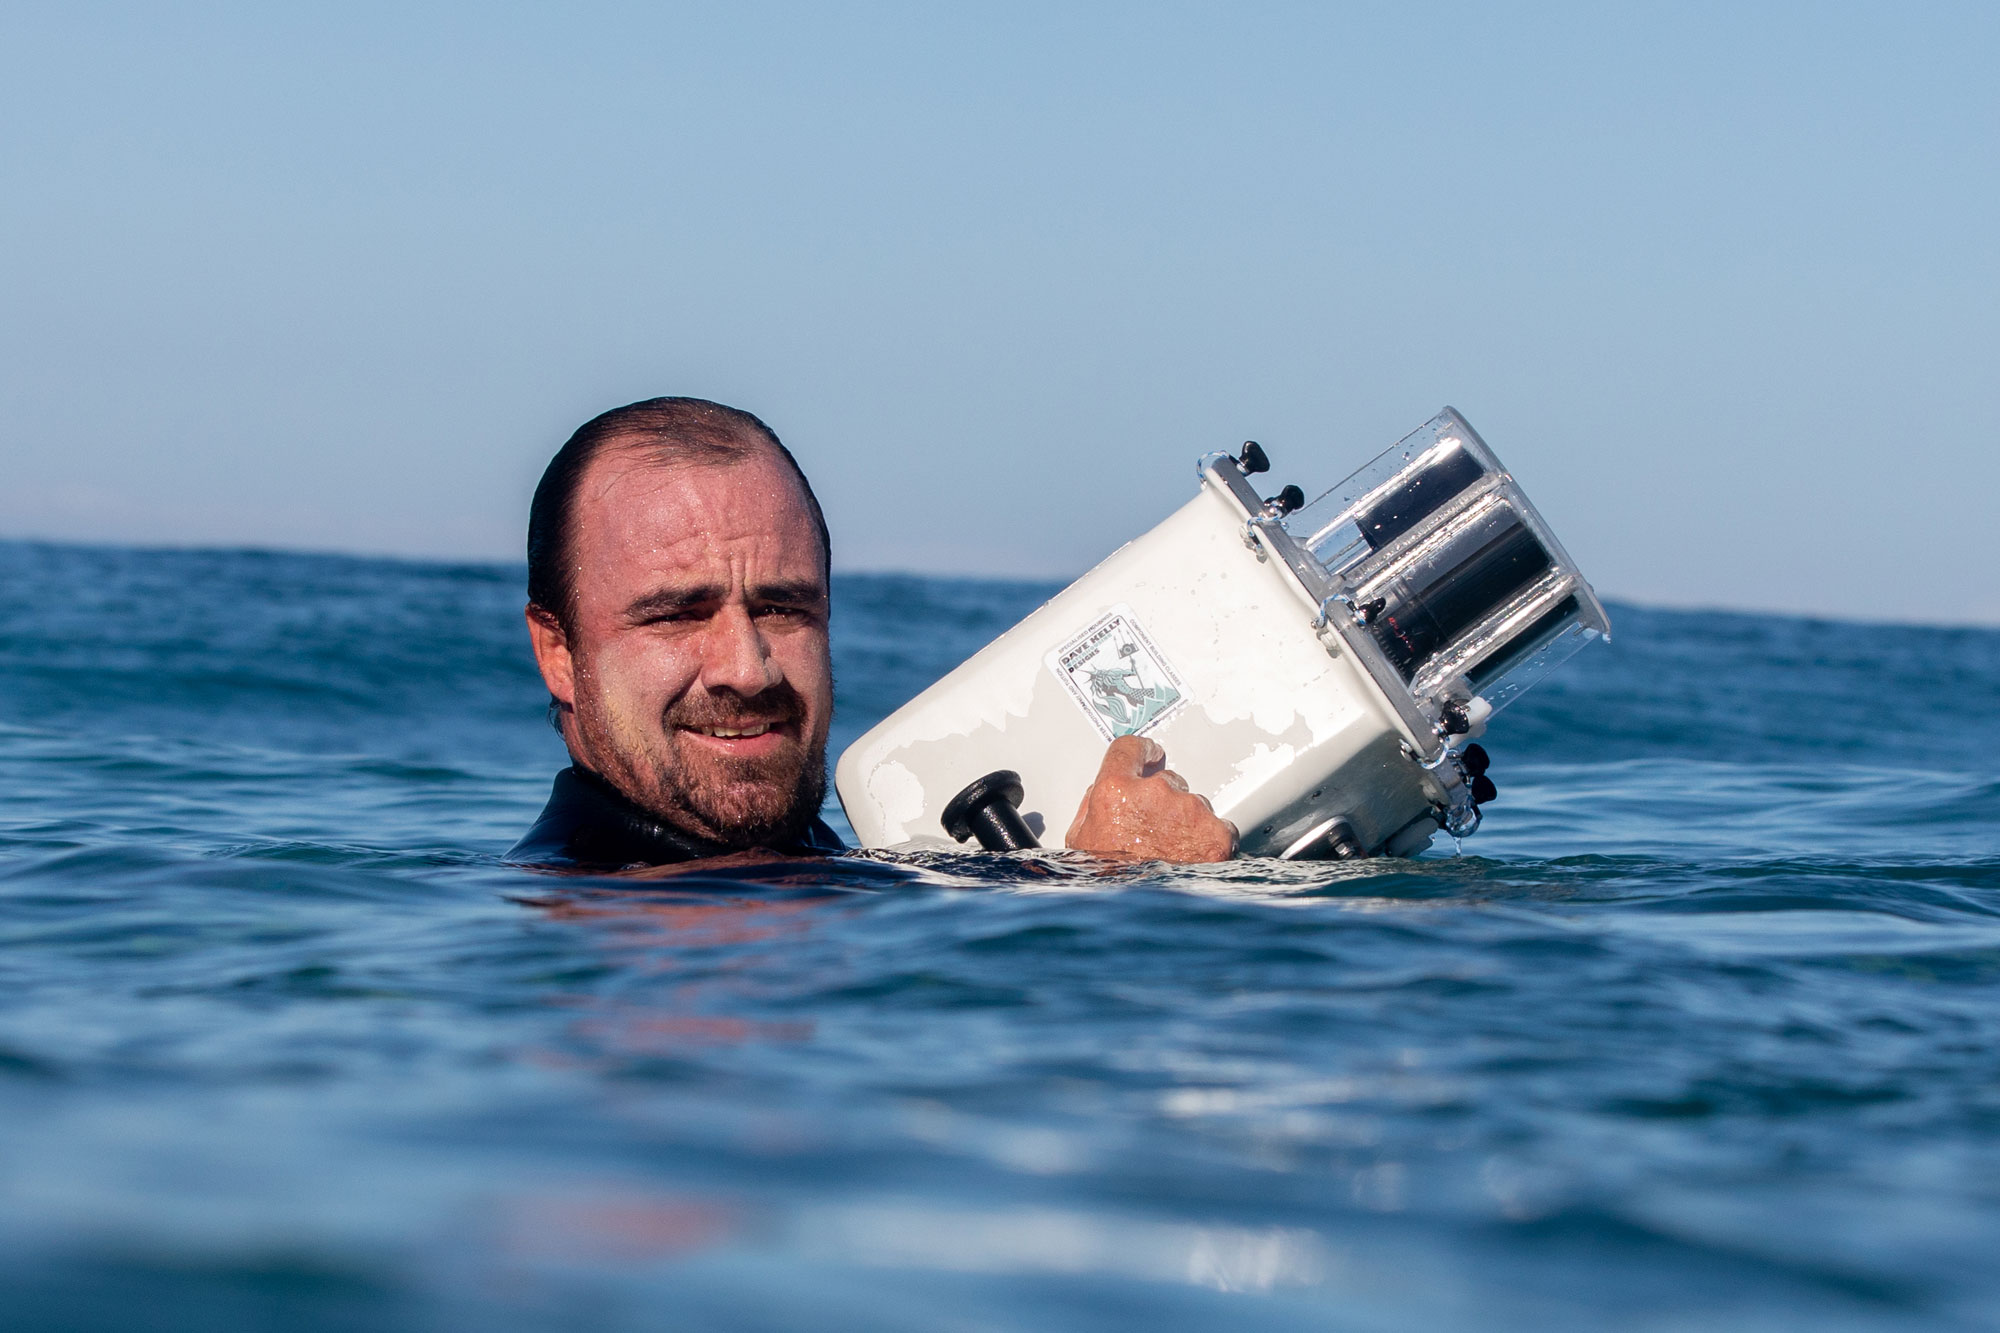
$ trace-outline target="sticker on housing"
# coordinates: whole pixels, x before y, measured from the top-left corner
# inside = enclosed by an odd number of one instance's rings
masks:
[[[1181,681],[1125,605],[1116,606],[1045,658],[1048,667],[1060,678],[1106,740],[1144,732],[1158,725],[1186,701]]]

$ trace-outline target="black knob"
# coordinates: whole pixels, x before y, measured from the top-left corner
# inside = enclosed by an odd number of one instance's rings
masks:
[[[1497,798],[1497,787],[1487,775],[1490,764],[1490,756],[1483,746],[1473,743],[1466,746],[1460,755],[1460,763],[1470,778],[1470,793],[1475,805],[1482,805]]]
[[[975,836],[983,848],[993,851],[1037,848],[1040,844],[1023,820],[1017,808],[1024,795],[1020,774],[1010,770],[999,770],[977,779],[954,796],[944,809],[941,822],[946,832],[960,843]]]
[[[1303,507],[1305,499],[1302,489],[1296,485],[1286,485],[1277,496],[1268,498],[1265,502],[1265,509],[1272,512],[1275,517],[1282,517]]]
[[[1268,458],[1260,445],[1255,441],[1246,441],[1243,445],[1237,460],[1241,472],[1246,475],[1253,475],[1268,471],[1270,466]]]

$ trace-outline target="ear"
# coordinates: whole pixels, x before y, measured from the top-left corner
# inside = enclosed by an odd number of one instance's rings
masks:
[[[552,696],[567,710],[574,707],[574,664],[567,636],[555,615],[539,605],[531,603],[526,608],[525,615],[537,664],[546,686]]]

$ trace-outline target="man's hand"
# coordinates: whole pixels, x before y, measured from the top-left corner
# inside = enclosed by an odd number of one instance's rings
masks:
[[[1133,735],[1114,739],[1065,839],[1067,847],[1100,855],[1188,863],[1230,860],[1237,848],[1236,826],[1215,816],[1207,798],[1191,793],[1185,780],[1165,767],[1165,751],[1156,742]]]

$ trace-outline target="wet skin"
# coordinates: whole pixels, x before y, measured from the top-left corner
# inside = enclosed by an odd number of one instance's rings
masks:
[[[614,443],[591,462],[576,493],[570,560],[579,572],[568,633],[542,608],[529,607],[528,622],[543,680],[562,708],[562,729],[572,756],[647,810],[678,827],[731,847],[749,847],[794,836],[816,815],[824,784],[824,750],[833,704],[826,572],[819,537],[798,482],[780,459],[760,449],[738,462],[663,464]]]
[[[1165,767],[1166,753],[1157,742],[1134,735],[1112,740],[1093,785],[1086,792],[1066,839],[1067,847],[1115,859],[1150,859],[1186,863],[1226,861],[1235,855],[1239,832],[1233,824],[1216,816],[1207,797],[1191,792],[1184,778]]]

